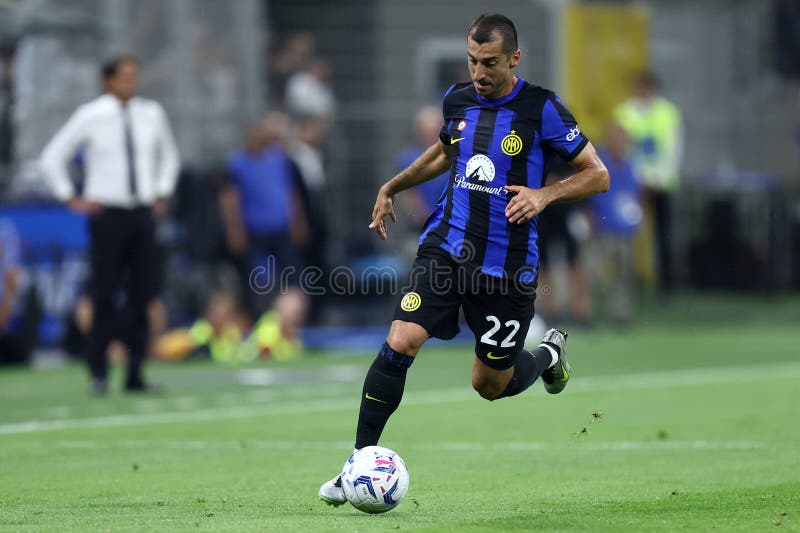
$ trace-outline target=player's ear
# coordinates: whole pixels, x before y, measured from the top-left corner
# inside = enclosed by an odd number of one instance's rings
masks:
[[[511,57],[510,64],[511,68],[515,68],[519,64],[521,56],[521,53],[519,49],[513,53]]]

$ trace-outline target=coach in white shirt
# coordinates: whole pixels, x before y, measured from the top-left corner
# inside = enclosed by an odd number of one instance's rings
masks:
[[[138,88],[139,64],[134,57],[123,56],[107,61],[101,71],[105,94],[79,107],[43,150],[41,167],[56,196],[76,211],[88,214],[90,231],[91,296],[94,304],[94,317],[88,361],[92,379],[91,391],[103,395],[107,389],[107,347],[112,338],[122,338],[128,347],[129,361],[125,390],[151,392],[155,389],[142,377],[141,368],[146,354],[147,336],[147,304],[155,295],[160,275],[155,240],[155,218],[164,214],[175,186],[179,163],[176,147],[165,113],[157,102],[135,96]],[[78,196],[69,178],[68,167],[78,150],[82,150],[85,173],[83,192]],[[123,317],[117,317],[115,296],[119,289],[125,289],[125,308]]]

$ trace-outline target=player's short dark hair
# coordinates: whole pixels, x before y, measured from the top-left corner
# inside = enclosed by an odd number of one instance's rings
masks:
[[[468,37],[480,45],[493,40],[496,34],[499,34],[503,43],[502,48],[504,53],[510,55],[514,53],[518,48],[517,31],[512,21],[507,17],[503,15],[495,13],[485,13],[478,16],[472,23],[468,32]]]
[[[139,59],[135,56],[128,54],[124,54],[108,58],[101,66],[100,72],[102,80],[106,80],[116,75],[119,68],[126,63],[131,63],[138,66],[140,65]]]

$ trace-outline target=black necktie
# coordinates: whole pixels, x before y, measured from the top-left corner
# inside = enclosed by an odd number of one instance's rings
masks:
[[[132,131],[128,103],[122,105],[122,113],[125,137],[125,146],[127,158],[129,189],[130,196],[134,201],[134,203],[138,203],[138,195],[136,169],[135,150],[135,146]]]

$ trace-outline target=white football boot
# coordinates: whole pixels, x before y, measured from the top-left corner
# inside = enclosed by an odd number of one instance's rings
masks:
[[[566,345],[568,334],[558,329],[550,329],[545,334],[539,346],[546,345],[558,347],[558,359],[555,365],[545,370],[541,376],[545,390],[551,394],[558,394],[565,388],[570,377],[571,367],[568,362],[566,356]]]
[[[342,485],[341,476],[338,475],[333,478],[322,485],[319,490],[319,498],[328,504],[337,507],[347,502]]]

